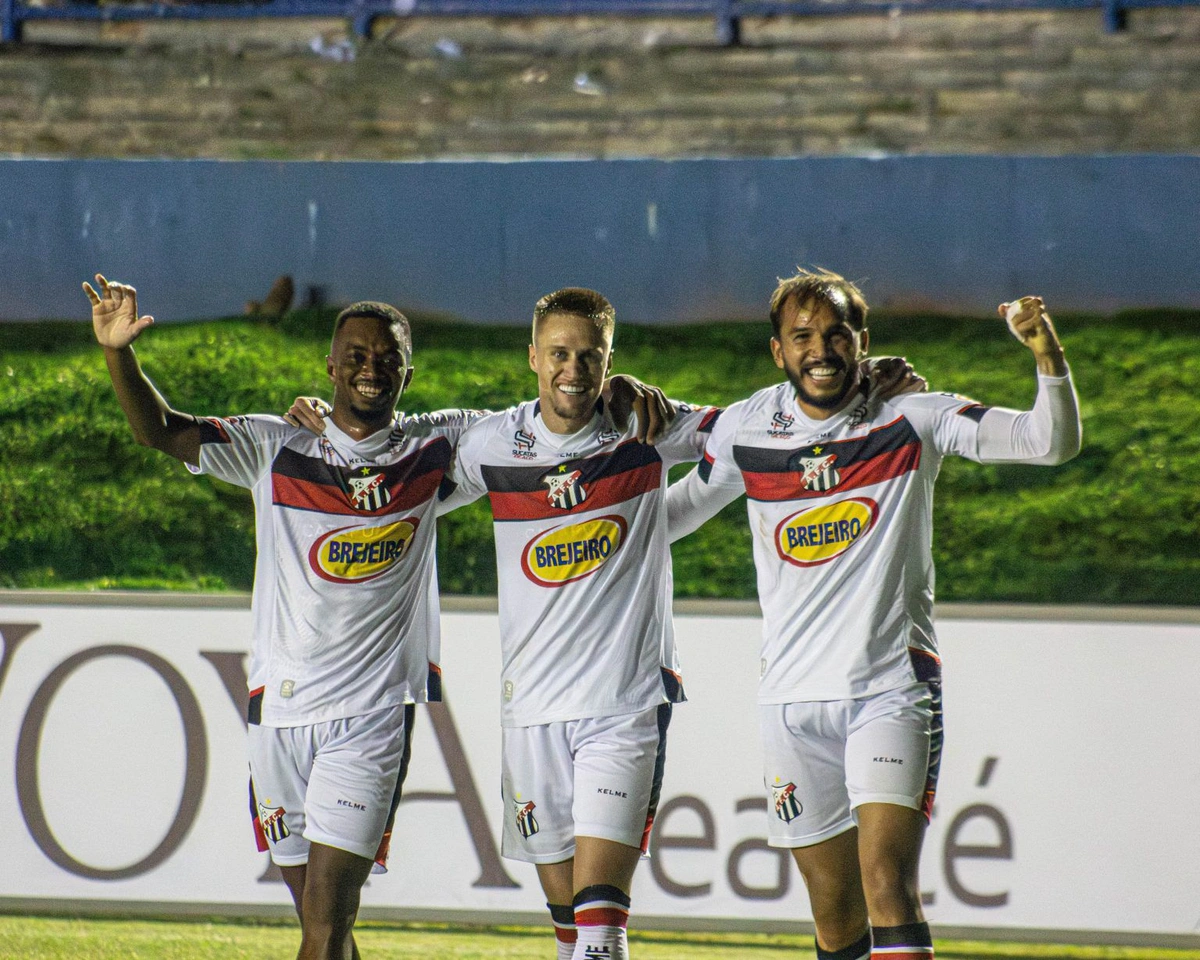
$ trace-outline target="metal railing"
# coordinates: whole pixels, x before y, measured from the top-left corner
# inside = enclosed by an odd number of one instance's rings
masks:
[[[129,0],[83,3],[72,0],[42,0],[37,6],[26,0],[0,0],[3,42],[20,42],[24,23],[42,20],[122,21],[156,19],[185,20],[234,19],[277,17],[336,17],[349,19],[357,35],[369,37],[373,20],[382,16],[563,16],[587,14],[652,17],[685,16],[713,18],[718,39],[727,45],[739,42],[741,19],[756,16],[834,16],[957,11],[1012,11],[1042,9],[1095,9],[1101,12],[1106,31],[1121,30],[1130,9],[1200,5],[1200,0],[260,0],[254,3],[241,0],[173,0],[169,3]]]

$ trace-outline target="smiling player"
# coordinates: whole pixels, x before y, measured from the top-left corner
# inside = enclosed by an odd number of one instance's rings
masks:
[[[610,367],[615,318],[611,304],[595,291],[568,287],[544,297],[535,307],[529,363],[538,380],[538,399],[476,421],[463,437],[448,481],[458,484],[443,510],[488,494],[494,518],[503,667],[499,687],[502,723],[503,855],[535,863],[557,931],[559,960],[627,957],[626,924],[633,871],[647,843],[658,800],[671,704],[684,699],[670,616],[672,584],[665,511],[666,472],[673,463],[698,461],[718,411],[683,407],[654,446],[637,442],[636,421],[618,428],[600,392]]]
[[[791,849],[809,890],[820,960],[931,959],[934,951],[919,899],[918,862],[936,785],[942,740],[940,665],[933,626],[932,498],[942,458],[953,454],[982,462],[1063,463],[1078,452],[1081,433],[1076,398],[1061,346],[1040,298],[1028,297],[999,307],[1015,337],[1033,352],[1037,369],[1037,399],[1029,413],[992,408],[949,394],[905,394],[880,403],[864,389],[860,361],[868,350],[867,305],[857,287],[833,272],[802,272],[780,283],[771,301],[772,355],[787,380],[728,407],[715,427],[701,465],[668,492],[672,540],[689,533],[741,494],[746,493],[764,624],[759,697],[771,845]]]
[[[326,368],[334,390],[333,414],[322,437],[273,416],[201,418],[173,410],[141,371],[132,344],[153,321],[138,315],[136,289],[96,276],[97,288],[83,284],[117,396],[138,442],[182,460],[195,473],[205,472],[253,491],[257,540],[248,721],[252,811],[260,841],[281,868],[302,924],[301,958],[359,956],[352,937],[362,887],[375,864],[382,871],[409,758],[413,702],[440,699],[438,600],[434,575],[435,498],[456,443],[474,413],[458,411],[416,416],[392,414],[413,373],[408,322],[395,308],[376,302],[358,302],[337,315]]]

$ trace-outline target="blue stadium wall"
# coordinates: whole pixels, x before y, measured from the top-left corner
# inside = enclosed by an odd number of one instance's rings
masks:
[[[824,265],[863,281],[871,303],[891,309],[984,312],[1017,293],[1043,293],[1054,308],[1106,312],[1129,307],[1200,307],[1200,155],[1126,155],[1051,157],[942,156],[926,157],[387,163],[353,162],[0,160],[0,320],[83,317],[85,304],[77,284],[98,269],[139,285],[145,309],[164,320],[237,314],[281,273],[293,274],[299,291],[318,286],[332,303],[370,297],[479,322],[522,322],[539,296],[562,285],[586,285],[606,291],[623,319],[644,323],[760,317],[775,279],[799,263]]]

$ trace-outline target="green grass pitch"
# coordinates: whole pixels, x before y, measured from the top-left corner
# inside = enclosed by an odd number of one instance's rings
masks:
[[[7,960],[244,960],[293,957],[299,941],[298,927],[289,923],[210,920],[185,922],[109,919],[82,919],[0,916],[0,958]],[[411,957],[437,960],[551,960],[555,948],[550,928],[506,927],[473,928],[434,924],[400,924],[364,922],[357,929],[357,941],[365,960],[397,960]],[[811,960],[814,956],[811,937],[790,934],[638,932],[635,928],[630,934],[631,954],[638,960]],[[937,956],[943,960],[1200,960],[1200,949],[1005,943],[937,940]]]

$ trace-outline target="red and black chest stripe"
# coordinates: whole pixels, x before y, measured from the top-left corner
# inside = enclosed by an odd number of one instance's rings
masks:
[[[749,499],[762,501],[783,501],[839,495],[851,490],[881,483],[917,469],[921,458],[921,441],[907,418],[899,417],[891,423],[875,428],[863,437],[807,445],[791,449],[777,449],[738,445],[733,448],[734,461],[742,473]]]
[[[494,518],[498,521],[551,519],[617,505],[659,487],[662,474],[662,459],[652,446],[629,440],[611,452],[565,461],[557,465],[521,466],[483,466],[482,475],[488,490]]]
[[[303,510],[351,516],[383,516],[412,510],[437,495],[439,486],[451,462],[453,451],[448,439],[439,436],[408,456],[392,464],[360,467],[343,467],[330,464],[317,456],[309,456],[286,447],[280,451],[272,465],[272,494],[274,504]]]

